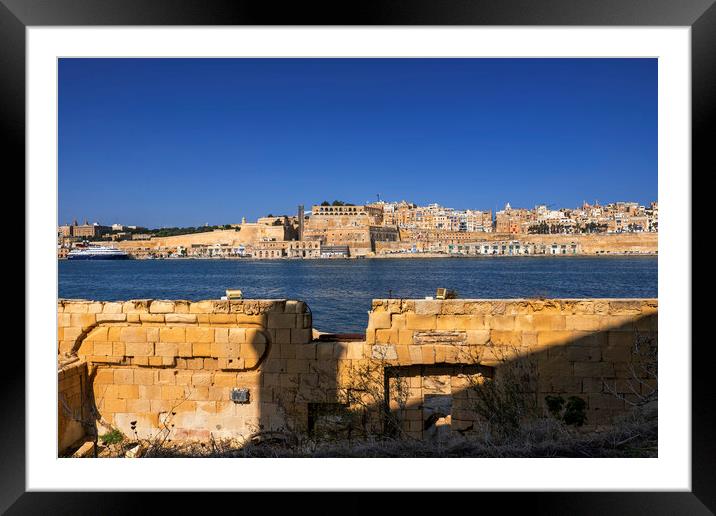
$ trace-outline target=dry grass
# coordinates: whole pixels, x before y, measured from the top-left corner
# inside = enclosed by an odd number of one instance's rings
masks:
[[[587,433],[568,427],[554,419],[544,418],[531,421],[508,439],[492,440],[488,431],[482,436],[465,437],[455,436],[444,442],[433,442],[399,439],[377,439],[330,441],[316,441],[278,433],[262,434],[246,442],[227,440],[212,440],[203,443],[166,441],[161,443],[141,442],[144,448],[143,457],[257,458],[328,457],[354,458],[391,457],[399,458],[426,457],[458,458],[463,457],[502,458],[541,458],[558,457],[601,458],[656,457],[658,448],[657,417],[653,409],[639,408],[606,431]],[[125,451],[136,445],[137,441],[129,440],[106,451],[99,456],[124,456]]]

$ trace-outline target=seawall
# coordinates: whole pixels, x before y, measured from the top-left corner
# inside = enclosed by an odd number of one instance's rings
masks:
[[[145,300],[106,302],[61,299],[58,303],[59,453],[83,435],[115,428],[131,437],[152,438],[164,432],[174,440],[222,438],[246,439],[265,431],[303,431],[314,433],[326,427],[355,434],[384,426],[388,414],[406,435],[424,439],[433,434],[436,417],[451,431],[468,433],[480,424],[471,389],[477,384],[498,379],[516,368],[527,373],[530,393],[544,412],[546,396],[578,397],[584,401],[587,428],[608,425],[656,387],[654,378],[634,376],[635,348],[656,349],[658,300],[650,299],[385,300],[373,300],[365,335],[313,335],[311,310],[304,302],[291,300],[185,301]],[[336,422],[335,414],[348,410],[362,415],[360,425],[350,421]]]

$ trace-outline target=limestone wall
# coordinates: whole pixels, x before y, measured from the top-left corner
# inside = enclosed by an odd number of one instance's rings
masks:
[[[86,403],[88,391],[87,364],[83,361],[76,360],[65,364],[61,364],[58,368],[58,443],[60,451],[67,448],[83,437],[86,430],[83,423],[86,419],[87,408]]]
[[[657,385],[637,362],[643,362],[650,347],[657,345],[657,299],[606,299],[530,300],[509,300],[374,300],[365,341],[373,346],[373,352],[389,355],[398,365],[475,363],[494,369],[495,375],[509,365],[528,366],[534,376],[537,402],[544,406],[546,396],[579,397],[586,401],[587,421],[591,426],[606,425],[629,408],[628,401],[650,394]],[[475,418],[470,414],[452,414],[453,429],[470,426]]]
[[[455,431],[468,431],[477,421],[470,392],[471,380],[496,378],[511,364],[533,363],[534,394],[541,404],[546,395],[578,396],[586,400],[589,425],[608,424],[628,407],[606,387],[631,397],[630,366],[635,339],[646,337],[656,342],[657,300],[374,300],[365,336],[313,336],[311,312],[304,302],[287,300],[189,301],[138,300],[123,302],[58,301],[58,361],[76,360],[71,373],[60,368],[60,392],[69,395],[72,406],[79,407],[76,377],[85,378],[85,405],[94,408],[81,413],[85,425],[97,425],[100,433],[111,427],[131,436],[153,438],[166,431],[172,439],[245,438],[268,429],[314,431],[347,409],[364,413],[356,429],[376,428],[386,423],[380,397],[387,391],[391,409],[405,434],[423,439],[436,429],[427,420],[440,419]],[[77,433],[60,418],[60,450]],[[647,379],[637,389],[653,386]]]

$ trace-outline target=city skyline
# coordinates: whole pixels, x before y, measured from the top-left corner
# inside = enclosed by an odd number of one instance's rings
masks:
[[[135,224],[128,224],[118,220],[112,221],[84,216],[79,216],[63,221],[59,221],[60,226],[79,224],[123,225],[129,227],[139,227],[153,229],[165,227],[185,227],[218,226],[239,223],[241,218],[250,221],[265,217],[296,217],[296,206],[304,206],[306,215],[312,215],[311,207],[327,202],[331,205],[336,201],[342,204],[364,206],[362,205],[381,204],[392,205],[406,203],[414,205],[418,208],[425,208],[431,206],[436,206],[442,209],[459,213],[470,212],[492,213],[493,221],[496,214],[505,210],[507,206],[514,210],[529,210],[533,211],[542,206],[557,211],[574,211],[582,208],[582,203],[575,206],[556,206],[538,202],[525,206],[512,205],[509,201],[496,209],[487,207],[457,207],[445,206],[438,203],[431,202],[421,205],[405,199],[399,201],[382,199],[374,201],[356,202],[336,199],[329,201],[325,200],[307,203],[300,202],[293,205],[293,210],[283,211],[272,210],[268,207],[254,219],[239,216],[239,220],[221,221],[211,224],[207,222],[199,224],[183,226],[174,225],[154,226],[139,223]],[[636,201],[626,199],[603,202],[597,200],[593,201],[583,200],[587,205],[604,207],[619,204],[632,204]],[[659,202],[655,199],[638,205],[647,207],[653,203]]]
[[[458,209],[499,210],[509,201],[513,207],[531,208],[535,203],[567,208],[595,202],[635,201],[644,204],[657,200],[656,59],[61,59],[59,66],[59,223],[87,219],[149,227],[214,225],[255,219],[269,213],[290,215],[301,201],[341,200],[358,204],[376,199],[405,200],[423,205],[433,202]]]

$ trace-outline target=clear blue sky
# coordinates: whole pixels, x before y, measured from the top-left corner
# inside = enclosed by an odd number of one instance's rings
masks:
[[[435,202],[455,208],[494,209],[509,201],[513,207],[531,207],[538,203],[571,206],[587,201],[633,200],[644,203],[657,199],[657,59],[61,59],[59,65],[59,223],[82,220],[156,227],[233,223],[267,214],[295,213],[296,205],[338,200],[360,203],[377,199]]]

